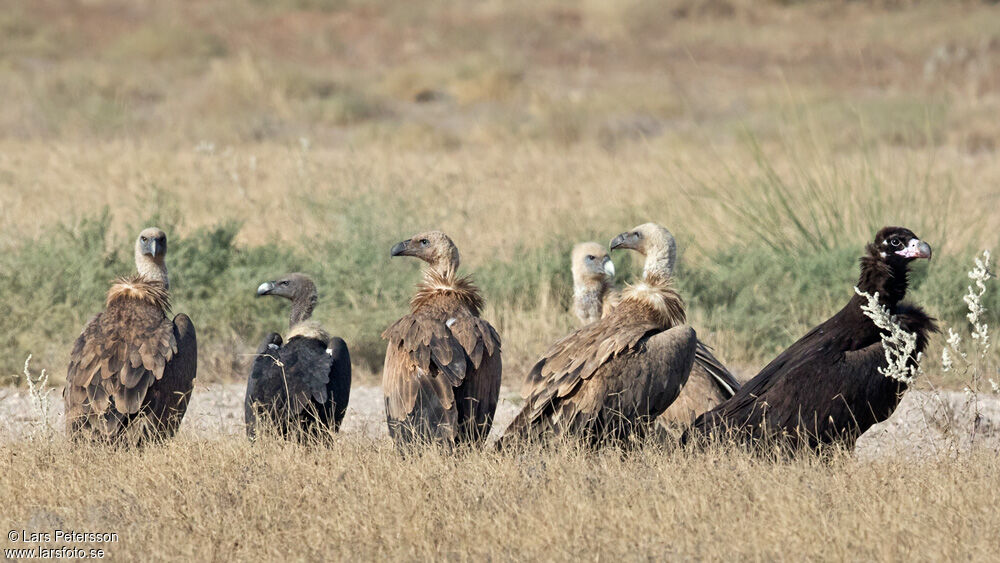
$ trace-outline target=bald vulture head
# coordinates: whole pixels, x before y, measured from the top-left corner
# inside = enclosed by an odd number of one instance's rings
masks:
[[[634,250],[645,256],[644,277],[655,275],[668,278],[672,276],[676,259],[676,242],[672,234],[664,227],[655,223],[646,223],[628,231],[620,234],[611,241],[610,248],[613,250],[621,248]]]
[[[428,264],[431,269],[444,276],[449,277],[456,273],[460,262],[459,253],[457,247],[449,237],[440,231],[427,231],[416,235],[393,246],[391,250],[391,256],[409,256],[419,258]]]
[[[140,275],[148,279],[161,282],[169,289],[169,281],[165,264],[165,258],[167,250],[166,234],[160,228],[150,227],[141,231],[135,242],[134,257],[137,270]]]
[[[281,278],[260,284],[257,290],[257,297],[272,296],[282,297],[291,301],[292,305],[289,324],[290,328],[310,318],[318,299],[318,294],[315,284],[308,275],[300,273],[291,273]]]
[[[576,245],[573,249],[571,259],[574,293],[573,312],[584,325],[594,322],[602,317],[607,292],[611,290],[615,269],[607,250],[597,242],[584,242]]]

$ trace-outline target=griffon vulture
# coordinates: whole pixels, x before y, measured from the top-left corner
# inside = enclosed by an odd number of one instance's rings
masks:
[[[866,300],[855,294],[842,310],[809,332],[776,358],[729,400],[699,417],[685,438],[687,442],[693,435],[730,437],[748,446],[773,444],[795,450],[805,447],[816,449],[824,445],[837,444],[853,449],[856,439],[874,424],[885,420],[893,413],[907,384],[883,375],[878,370],[887,366],[880,331],[861,309]],[[909,263],[916,259],[930,259],[932,249],[911,231],[900,227],[886,227],[879,231],[861,259],[861,272],[857,288],[870,294],[878,294],[880,304],[887,307],[904,329],[916,335],[916,354],[925,350],[929,333],[937,330],[934,320],[918,307],[902,303],[907,289]]]
[[[245,420],[248,437],[254,438],[261,418],[268,419],[282,436],[300,438],[310,435],[318,435],[328,429],[338,432],[348,405],[352,375],[350,358],[346,342],[338,337],[332,337],[317,323],[309,320],[318,298],[315,283],[306,275],[294,273],[277,280],[263,283],[257,288],[257,295],[282,297],[291,300],[289,331],[283,343],[280,334],[272,333],[266,336],[257,350],[248,381],[245,399]]]
[[[687,382],[676,400],[656,421],[660,424],[673,429],[690,425],[698,415],[711,409],[734,395],[741,386],[737,380],[713,354],[710,348],[699,340],[697,344],[695,362]],[[605,316],[619,302],[620,296],[613,286],[614,266],[605,250],[597,242],[579,243],[574,249],[572,256],[572,266],[574,285],[574,296],[573,311],[584,325]],[[668,273],[672,278],[676,255],[676,243],[672,233],[664,232],[666,251],[670,256],[665,261]]]
[[[498,400],[502,370],[500,338],[492,326],[479,317],[484,300],[469,277],[458,277],[459,253],[451,239],[442,232],[433,231],[419,234],[394,246],[390,255],[416,257],[428,263],[423,279],[410,303],[411,312],[385,330],[381,336],[388,341],[383,374],[383,386],[389,431],[397,446],[422,440],[450,446],[454,444],[481,444],[489,434]]]
[[[141,232],[135,243],[135,263],[139,274],[115,280],[107,295],[105,310],[92,318],[76,341],[71,355],[64,394],[68,432],[74,438],[134,445],[150,440],[169,438],[175,433],[186,411],[197,369],[197,347],[195,330],[188,316],[180,313],[170,320],[169,283],[164,259],[167,251],[166,235],[159,229],[147,228]]]
[[[654,419],[663,413],[677,397],[689,374],[695,357],[697,339],[693,329],[686,325],[683,301],[669,283],[670,252],[668,231],[661,226],[649,223],[614,238],[610,247],[636,250],[648,258],[642,282],[626,288],[618,305],[604,317],[579,329],[555,343],[533,367],[525,382],[525,405],[506,431],[504,439],[541,439],[551,435],[569,434],[580,437],[594,445],[607,441],[615,442],[643,436]]]

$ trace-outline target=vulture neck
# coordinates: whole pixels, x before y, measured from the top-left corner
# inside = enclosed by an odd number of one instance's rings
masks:
[[[135,261],[138,274],[145,279],[162,283],[166,289],[170,288],[168,275],[163,256],[153,257],[142,253],[136,250]]]
[[[302,295],[298,295],[293,299],[289,322],[289,327],[293,328],[302,323],[310,318],[318,300],[317,292],[314,290]]]
[[[586,324],[599,320],[602,316],[605,298],[611,289],[611,282],[605,277],[579,278],[574,285],[574,312],[581,321]]]
[[[879,302],[893,310],[898,303],[904,298],[908,287],[908,268],[905,263],[895,266],[888,264],[882,257],[877,254],[877,250],[870,246],[868,256],[861,258],[861,272],[858,283],[858,287],[861,291],[871,294],[878,293]],[[860,302],[861,296],[855,296]]]
[[[656,277],[666,279],[672,278],[674,267],[674,256],[672,252],[657,252],[647,255],[644,266],[643,275],[644,279],[652,277]]]

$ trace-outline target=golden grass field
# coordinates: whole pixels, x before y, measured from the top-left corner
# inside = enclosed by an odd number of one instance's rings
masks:
[[[1000,10],[984,2],[752,2],[748,0],[395,2],[342,0],[9,0],[0,12],[0,380],[14,383],[27,356],[59,386],[74,338],[102,302],[102,292],[146,219],[162,221],[172,241],[191,241],[221,224],[240,223],[221,281],[187,284],[181,270],[174,311],[190,313],[199,330],[199,385],[244,378],[249,357],[263,333],[283,328],[284,307],[252,301],[257,283],[293,268],[323,269],[318,319],[351,344],[358,384],[374,385],[381,367],[378,332],[402,313],[419,268],[388,258],[390,245],[420,229],[441,228],[461,249],[464,270],[484,283],[487,317],[504,338],[504,384],[514,390],[534,359],[575,324],[566,307],[565,283],[546,262],[582,239],[602,241],[651,219],[670,227],[682,248],[682,290],[728,283],[722,295],[686,294],[691,322],[736,373],[745,378],[848,299],[862,247],[883,224],[907,225],[934,246],[934,257],[912,297],[964,334],[961,297],[972,255],[1000,243]],[[395,455],[385,439],[346,433],[326,448],[184,435],[176,442],[131,453],[72,447],[62,439],[0,442],[1,523],[19,529],[64,527],[121,533],[110,554],[119,559],[511,559],[989,560],[996,557],[1000,468],[996,450],[923,458],[753,460],[737,452],[672,452],[653,445],[627,455],[562,447],[547,452]],[[934,339],[919,388],[963,389],[969,379],[940,371],[941,338]],[[107,237],[81,238],[86,222],[108,211]],[[747,272],[770,271],[768,281],[736,279],[734,263]],[[171,248],[168,266],[190,255],[183,242]]]

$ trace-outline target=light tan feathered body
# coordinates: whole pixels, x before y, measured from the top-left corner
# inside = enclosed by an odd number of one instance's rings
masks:
[[[455,263],[443,268],[431,268],[425,271],[424,278],[411,302],[411,312],[386,329],[381,336],[388,341],[383,374],[383,387],[390,434],[397,443],[436,442],[448,445],[468,443],[481,444],[489,434],[499,395],[502,367],[500,338],[491,325],[479,317],[483,301],[478,290],[468,277],[456,277],[457,255],[455,250]]]
[[[524,390],[525,406],[506,431],[505,438],[538,439],[553,435],[569,434],[582,437],[592,443],[621,440],[644,434],[651,422],[673,402],[690,371],[695,352],[695,333],[685,324],[684,303],[665,278],[650,274],[641,284],[627,288],[619,305],[605,317],[576,331],[554,344],[529,373]]]
[[[71,356],[64,393],[68,432],[76,438],[133,444],[150,439],[168,438],[175,433],[186,410],[196,373],[197,351],[195,331],[189,318],[182,314],[169,318],[169,295],[164,284],[141,276],[118,279],[109,291],[105,310],[89,322],[76,342]]]

